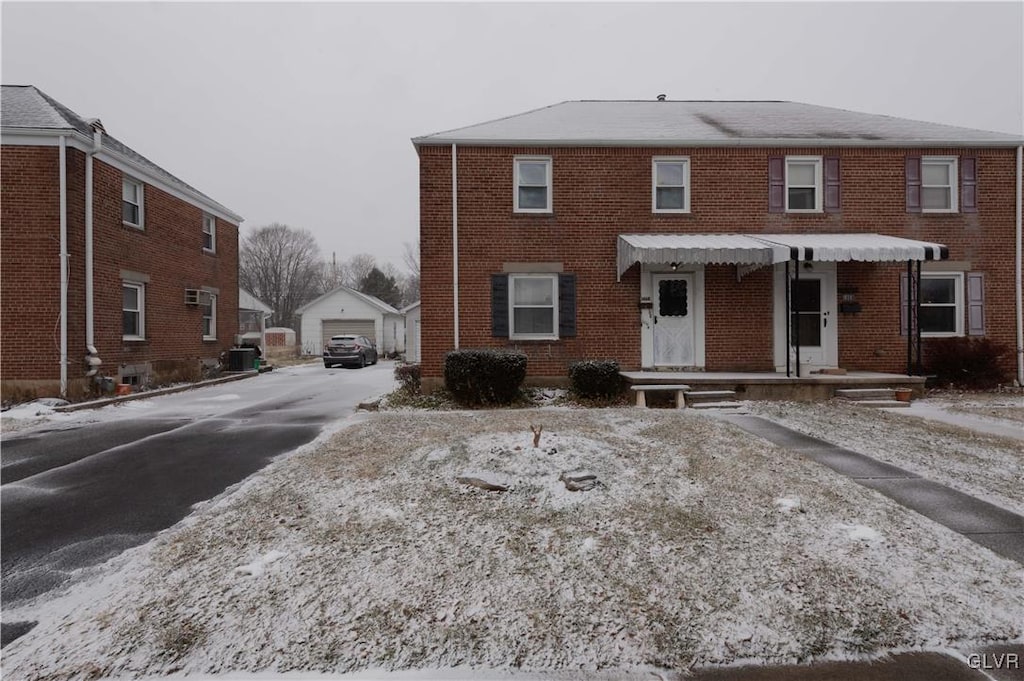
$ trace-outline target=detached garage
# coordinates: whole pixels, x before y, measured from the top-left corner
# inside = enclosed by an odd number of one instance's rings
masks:
[[[332,336],[348,334],[367,337],[376,343],[378,350],[382,355],[405,351],[405,326],[404,317],[399,311],[374,296],[362,293],[348,287],[340,286],[295,311],[301,316],[300,334],[304,355],[320,355],[325,344]]]

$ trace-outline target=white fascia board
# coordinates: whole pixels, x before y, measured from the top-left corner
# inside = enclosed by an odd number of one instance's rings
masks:
[[[960,146],[975,148],[1001,147],[1014,148],[1024,143],[1024,139],[984,140],[913,139],[852,139],[835,137],[816,139],[798,138],[762,139],[591,139],[427,139],[417,137],[412,140],[417,149],[421,146],[449,146],[456,144],[463,146],[665,146],[669,147],[682,146],[694,147],[709,146],[729,146],[746,147],[750,146],[833,147],[885,147],[926,148]]]
[[[220,204],[193,193],[169,184],[146,168],[107,147],[101,147],[95,158],[148,183],[183,201],[199,208],[239,227],[245,219]],[[50,129],[4,128],[0,131],[2,145],[15,146],[59,146],[59,139],[62,135],[67,138],[67,146],[88,154],[93,148],[93,141],[76,130],[70,129]]]

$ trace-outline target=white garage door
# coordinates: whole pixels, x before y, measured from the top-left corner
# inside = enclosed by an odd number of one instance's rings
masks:
[[[375,333],[375,324],[374,320],[322,320],[322,341],[325,345],[333,335],[349,335],[364,336],[372,341],[376,342]]]

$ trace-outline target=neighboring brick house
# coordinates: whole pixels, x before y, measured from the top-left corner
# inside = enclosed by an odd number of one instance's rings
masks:
[[[52,394],[81,395],[93,389],[85,359],[91,345],[101,360],[96,375],[135,385],[197,378],[204,364],[213,364],[233,343],[238,327],[238,228],[242,218],[108,135],[99,120],[86,120],[33,86],[2,86],[2,197],[0,291],[3,331],[0,366],[4,398]]]
[[[1019,290],[1015,289],[1020,217],[1020,137],[789,102],[656,101],[571,101],[490,122],[413,139],[420,161],[422,372],[427,387],[440,383],[445,352],[457,347],[515,347],[528,354],[528,379],[537,383],[564,380],[568,363],[585,358],[615,358],[624,369],[772,372],[798,374],[832,367],[903,374],[918,363],[917,340],[940,336],[983,335],[1019,349]],[[906,297],[919,288],[921,305]]]

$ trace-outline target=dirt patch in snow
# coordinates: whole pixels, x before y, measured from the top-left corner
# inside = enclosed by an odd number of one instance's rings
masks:
[[[575,410],[547,408],[527,412],[379,413],[337,435],[326,445],[279,461],[242,487],[151,542],[110,562],[95,578],[42,608],[39,626],[5,649],[5,672],[16,678],[284,672],[339,673],[362,669],[485,668],[548,670],[668,668],[743,660],[794,661],[825,655],[845,656],[896,647],[957,646],[1023,636],[1024,570],[875,493],[705,415],[671,410]],[[585,492],[571,492],[559,478],[565,472],[594,475],[600,484]],[[488,492],[456,481],[468,475],[510,487],[508,492]],[[539,448],[533,448],[529,424],[545,425]]]

